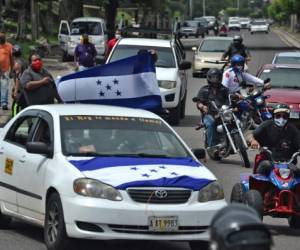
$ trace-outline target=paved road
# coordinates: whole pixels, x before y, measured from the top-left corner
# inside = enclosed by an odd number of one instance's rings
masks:
[[[42,229],[31,226],[18,222],[14,222],[10,230],[0,230],[0,249],[13,250],[44,250],[46,249],[43,243],[43,233]],[[255,73],[260,66],[266,63],[270,63],[275,53],[281,50],[285,50],[284,45],[275,34],[260,34],[250,35],[246,30],[243,34],[247,45],[251,48],[252,60],[249,65],[251,73]],[[187,112],[187,116],[182,122],[180,126],[175,128],[191,148],[194,148],[203,146],[203,140],[201,132],[195,131],[194,127],[198,120],[198,113],[191,99],[194,95],[205,82],[204,79],[196,78],[192,78],[190,71],[190,78],[188,90]],[[123,249],[138,250],[142,249],[146,250],[150,249],[179,250],[189,249],[188,243],[152,242],[109,242],[104,245],[98,242],[82,241],[78,241],[80,248],[86,250],[104,248],[102,249],[119,250]],[[221,162],[215,162],[208,160],[207,165],[219,179],[225,189],[226,197],[228,200],[233,184],[238,181],[239,173],[248,171],[241,168],[239,157],[232,156]],[[290,230],[285,219],[278,219],[264,218],[265,223],[270,226],[274,236],[275,244],[274,250],[280,250],[284,249],[295,250],[300,248],[296,245],[299,241],[300,231]],[[200,40],[194,39],[188,39],[183,42],[189,47],[198,45]],[[188,59],[192,59],[192,52],[188,50],[187,55]],[[251,160],[256,152],[250,152]]]

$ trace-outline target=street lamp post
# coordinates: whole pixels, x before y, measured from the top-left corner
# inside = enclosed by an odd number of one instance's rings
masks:
[[[189,0],[189,15],[192,19],[193,15],[193,0]]]
[[[240,2],[241,1],[237,0],[237,7],[238,11],[240,7]]]
[[[205,1],[207,0],[203,0],[203,16],[206,16],[206,2]]]

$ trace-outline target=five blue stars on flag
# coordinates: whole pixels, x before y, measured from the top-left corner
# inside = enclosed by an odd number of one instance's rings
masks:
[[[99,78],[96,82],[97,86],[101,86],[104,87],[104,89],[101,88],[99,92],[98,93],[99,97],[102,98],[100,97],[105,97],[107,92],[110,91],[114,91],[115,95],[116,96],[122,96],[122,92],[118,89],[117,88],[115,92],[113,88],[113,86],[119,85],[119,80],[115,78],[114,79],[112,82],[114,84],[112,85],[108,83],[104,86],[102,84],[102,82]]]

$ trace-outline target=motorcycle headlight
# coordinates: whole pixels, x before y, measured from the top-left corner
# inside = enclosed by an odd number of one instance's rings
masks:
[[[257,105],[261,105],[265,102],[264,101],[262,97],[259,97],[255,98],[255,101]]]
[[[224,129],[223,130],[223,125],[218,125],[217,128],[217,132],[219,133],[223,133]]]
[[[232,111],[228,110],[224,112],[223,111],[223,116],[224,120],[228,122],[232,120],[233,118],[233,116]]]
[[[74,192],[80,195],[84,196],[97,198],[106,199],[114,201],[120,201],[123,199],[119,191],[112,187],[99,181],[94,179],[85,178],[82,178],[75,180],[73,186]]]
[[[224,193],[223,189],[220,184],[216,181],[214,181],[203,188],[199,191],[198,200],[200,202],[205,202],[209,201],[218,200],[224,199]]]
[[[287,179],[290,175],[291,172],[290,169],[286,168],[280,168],[279,171],[280,175],[283,179]]]
[[[158,83],[159,87],[163,88],[168,89],[176,88],[176,81],[169,81],[161,80],[163,81],[158,81]]]

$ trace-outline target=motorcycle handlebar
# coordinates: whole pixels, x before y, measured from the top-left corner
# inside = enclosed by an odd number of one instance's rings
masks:
[[[272,150],[271,152],[267,147],[263,147],[261,151],[266,153],[270,156],[272,161],[275,162],[276,162],[273,158]],[[300,154],[300,150],[299,150],[293,154],[289,161],[287,161],[287,164],[289,164],[293,162],[295,158],[299,156]]]

